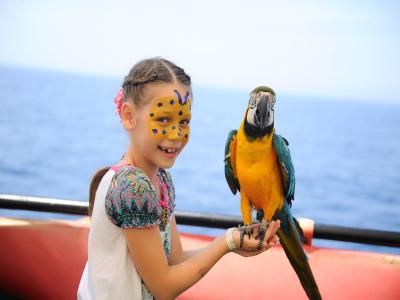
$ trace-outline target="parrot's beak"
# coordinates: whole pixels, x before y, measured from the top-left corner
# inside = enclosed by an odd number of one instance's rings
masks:
[[[259,101],[258,102],[256,112],[254,116],[254,124],[259,128],[263,130],[264,128],[268,126],[269,122],[270,114],[271,116],[270,111],[272,104],[271,104],[269,99],[266,95],[262,95]]]

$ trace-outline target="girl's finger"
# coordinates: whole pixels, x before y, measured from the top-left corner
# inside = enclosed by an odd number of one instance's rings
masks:
[[[269,248],[274,246],[278,244],[277,243],[270,241],[272,242],[268,242],[268,244]]]
[[[268,248],[278,245],[279,245],[279,238],[278,240],[274,239],[271,240],[270,240],[266,243],[268,246]]]
[[[281,221],[279,220],[276,221],[277,229],[281,228],[280,227]]]
[[[280,227],[281,221],[280,220],[276,220],[275,223],[276,229],[277,231]]]
[[[275,222],[274,227],[272,229],[270,237],[271,237],[275,236],[277,231],[280,227],[280,221],[278,220],[276,221]]]
[[[275,234],[272,236],[271,236],[269,240],[275,239],[279,241],[279,237],[275,231]]]
[[[245,235],[243,242],[243,247],[245,250],[252,251],[253,254],[254,252],[255,251],[259,251],[258,247],[259,243],[259,239],[251,238],[250,239],[246,236]],[[262,245],[262,247],[265,243],[265,240]]]
[[[279,237],[276,235],[272,236],[269,240],[266,241],[269,242],[274,242],[274,243],[279,241]]]
[[[243,243],[243,249],[245,249],[252,252],[253,254],[257,253],[262,249],[258,250],[259,239],[255,239],[259,234],[259,228],[261,224],[256,223],[258,224],[252,224],[253,232],[250,236],[250,238],[246,235],[244,236]],[[275,234],[278,229],[280,225],[280,221],[271,221],[268,227],[262,244],[262,248],[266,248],[264,251],[274,245],[279,239]],[[272,240],[272,244],[270,243]]]
[[[249,238],[246,234],[243,238],[243,249],[248,251],[252,251],[253,252],[254,250],[258,250],[258,246],[259,240],[252,236]]]
[[[275,221],[271,221],[271,222],[268,227],[266,233],[264,240],[265,241],[267,241],[275,234],[273,233],[275,229],[276,223]]]

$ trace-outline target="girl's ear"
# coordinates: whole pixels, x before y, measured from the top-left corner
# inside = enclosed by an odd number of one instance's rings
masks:
[[[129,131],[133,130],[136,126],[136,110],[133,104],[132,103],[128,101],[129,102],[124,102],[121,107],[121,124],[122,122],[124,128]]]

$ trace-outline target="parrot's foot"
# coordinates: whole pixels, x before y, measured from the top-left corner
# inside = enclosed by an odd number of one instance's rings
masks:
[[[257,214],[256,219],[261,223],[264,217],[264,212],[262,208],[257,210]]]
[[[253,229],[251,225],[246,225],[248,226],[239,226],[238,229],[240,232],[240,248],[242,248],[244,237],[247,234],[250,239],[250,235],[253,233]]]
[[[259,240],[258,246],[258,250],[260,250],[264,239],[266,234],[266,232],[270,223],[263,219],[261,222],[261,223],[258,228],[258,237],[257,237]]]

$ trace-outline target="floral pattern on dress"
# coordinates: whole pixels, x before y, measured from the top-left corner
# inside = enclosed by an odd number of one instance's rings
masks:
[[[141,169],[131,165],[125,165],[118,170],[113,177],[106,195],[105,204],[106,213],[112,223],[121,228],[125,228],[136,227],[136,228],[151,227],[156,225],[160,225],[160,231],[162,231],[161,221],[162,207],[158,201],[156,192],[147,175]],[[175,192],[170,173],[163,169],[159,169],[159,173],[161,178],[165,183],[167,187],[168,209],[169,212],[168,221],[173,213],[175,208]]]

